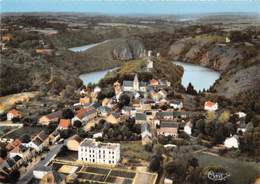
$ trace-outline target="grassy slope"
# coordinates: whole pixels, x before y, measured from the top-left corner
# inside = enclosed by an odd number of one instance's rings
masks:
[[[260,165],[256,163],[249,162],[245,162],[229,158],[220,157],[203,154],[200,153],[195,156],[199,159],[199,164],[204,167],[209,166],[220,166],[226,168],[226,169],[231,175],[230,180],[235,184],[243,184],[250,183],[248,182],[256,176],[256,175],[260,173]]]
[[[157,60],[155,61],[154,62],[154,69],[152,73],[152,77],[156,79],[164,79],[169,81],[173,84],[171,85],[179,84],[181,80],[181,78],[183,74],[183,68],[165,60]],[[130,75],[136,73],[142,73],[142,69],[144,68],[146,63],[146,59],[136,59],[138,60],[134,60],[128,61],[129,62],[123,64],[120,69],[112,72],[110,72],[104,77],[103,81],[114,81],[123,79],[125,76]]]
[[[6,96],[2,97],[0,97],[0,111],[5,111],[9,109],[14,105],[19,102],[25,101],[34,97],[38,95],[40,93],[38,92],[22,92],[24,93],[20,93]]]

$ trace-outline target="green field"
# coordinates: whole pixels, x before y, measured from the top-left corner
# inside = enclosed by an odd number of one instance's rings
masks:
[[[140,143],[142,142],[133,142],[129,143],[120,143],[121,149],[121,156],[122,158],[126,158],[130,160],[134,160],[138,161],[139,160],[148,161],[150,157],[150,153],[146,151],[145,152],[144,146]]]
[[[251,180],[258,174],[259,176],[260,170],[260,164],[258,163],[248,162],[237,160],[238,159],[227,158],[219,156],[214,156],[202,153],[199,153],[195,155],[199,161],[200,166],[204,167],[209,166],[220,166],[225,168],[231,175],[230,179],[231,183],[238,184],[247,184]]]

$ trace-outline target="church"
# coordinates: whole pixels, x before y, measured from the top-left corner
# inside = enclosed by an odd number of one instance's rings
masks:
[[[123,81],[123,91],[128,92],[146,92],[147,90],[147,86],[145,82],[139,82],[137,74],[136,74],[134,78],[134,81]]]

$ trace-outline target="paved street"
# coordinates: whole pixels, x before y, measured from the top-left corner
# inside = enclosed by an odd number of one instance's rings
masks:
[[[33,177],[33,170],[38,167],[40,166],[44,166],[46,165],[57,155],[61,148],[65,143],[62,144],[54,145],[50,148],[50,150],[46,155],[44,159],[45,160],[40,160],[36,165],[29,170],[27,172],[24,176],[21,177],[17,183],[22,184],[27,184]]]

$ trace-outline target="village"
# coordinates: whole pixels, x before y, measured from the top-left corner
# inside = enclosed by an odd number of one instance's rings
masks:
[[[140,80],[138,73],[134,73],[132,80],[117,81],[113,83],[113,95],[103,96],[101,101],[99,96],[103,89],[97,85],[85,86],[76,92],[80,95],[79,102],[73,105],[40,117],[37,123],[40,127],[39,133],[25,134],[16,138],[12,136],[1,136],[1,144],[5,145],[5,152],[1,149],[1,181],[8,181],[17,179],[18,183],[30,183],[52,181],[62,183],[93,183],[127,183],[132,184],[172,183],[174,178],[167,177],[167,172],[159,169],[163,162],[170,159],[169,154],[183,146],[192,148],[190,152],[213,154],[218,154],[230,149],[239,149],[239,138],[248,128],[245,124],[246,113],[238,112],[231,115],[228,111],[221,110],[217,101],[204,101],[204,111],[188,111],[182,99],[170,98],[168,94],[171,83],[166,80],[153,78],[147,82]],[[204,139],[201,132],[205,122],[217,117],[223,123],[227,122],[231,116],[235,118],[235,122],[225,133],[225,138],[220,137],[221,143],[217,140],[211,141]],[[5,124],[26,128],[18,121],[24,115],[14,107],[6,115]],[[152,60],[161,57],[159,53],[152,55],[152,51],[148,51],[146,59],[146,66],[141,69],[151,73],[156,62]],[[205,120],[197,118],[206,116]]]
[[[211,23],[188,21],[183,22],[161,18],[144,18],[107,17],[57,14],[51,15],[29,15],[3,16],[0,31],[1,77],[0,84],[0,183],[37,184],[71,183],[122,184],[234,184],[258,184],[259,178],[260,133],[259,97],[259,54],[260,43],[259,28],[250,23]],[[183,82],[188,70],[181,63],[193,66],[192,71],[201,66],[202,70],[190,72],[197,74],[186,86]],[[200,84],[211,81],[199,89],[195,88],[196,82]],[[216,79],[206,74],[208,70],[216,75]],[[93,77],[89,77],[91,73],[97,73]],[[81,76],[87,76],[85,81]]]

